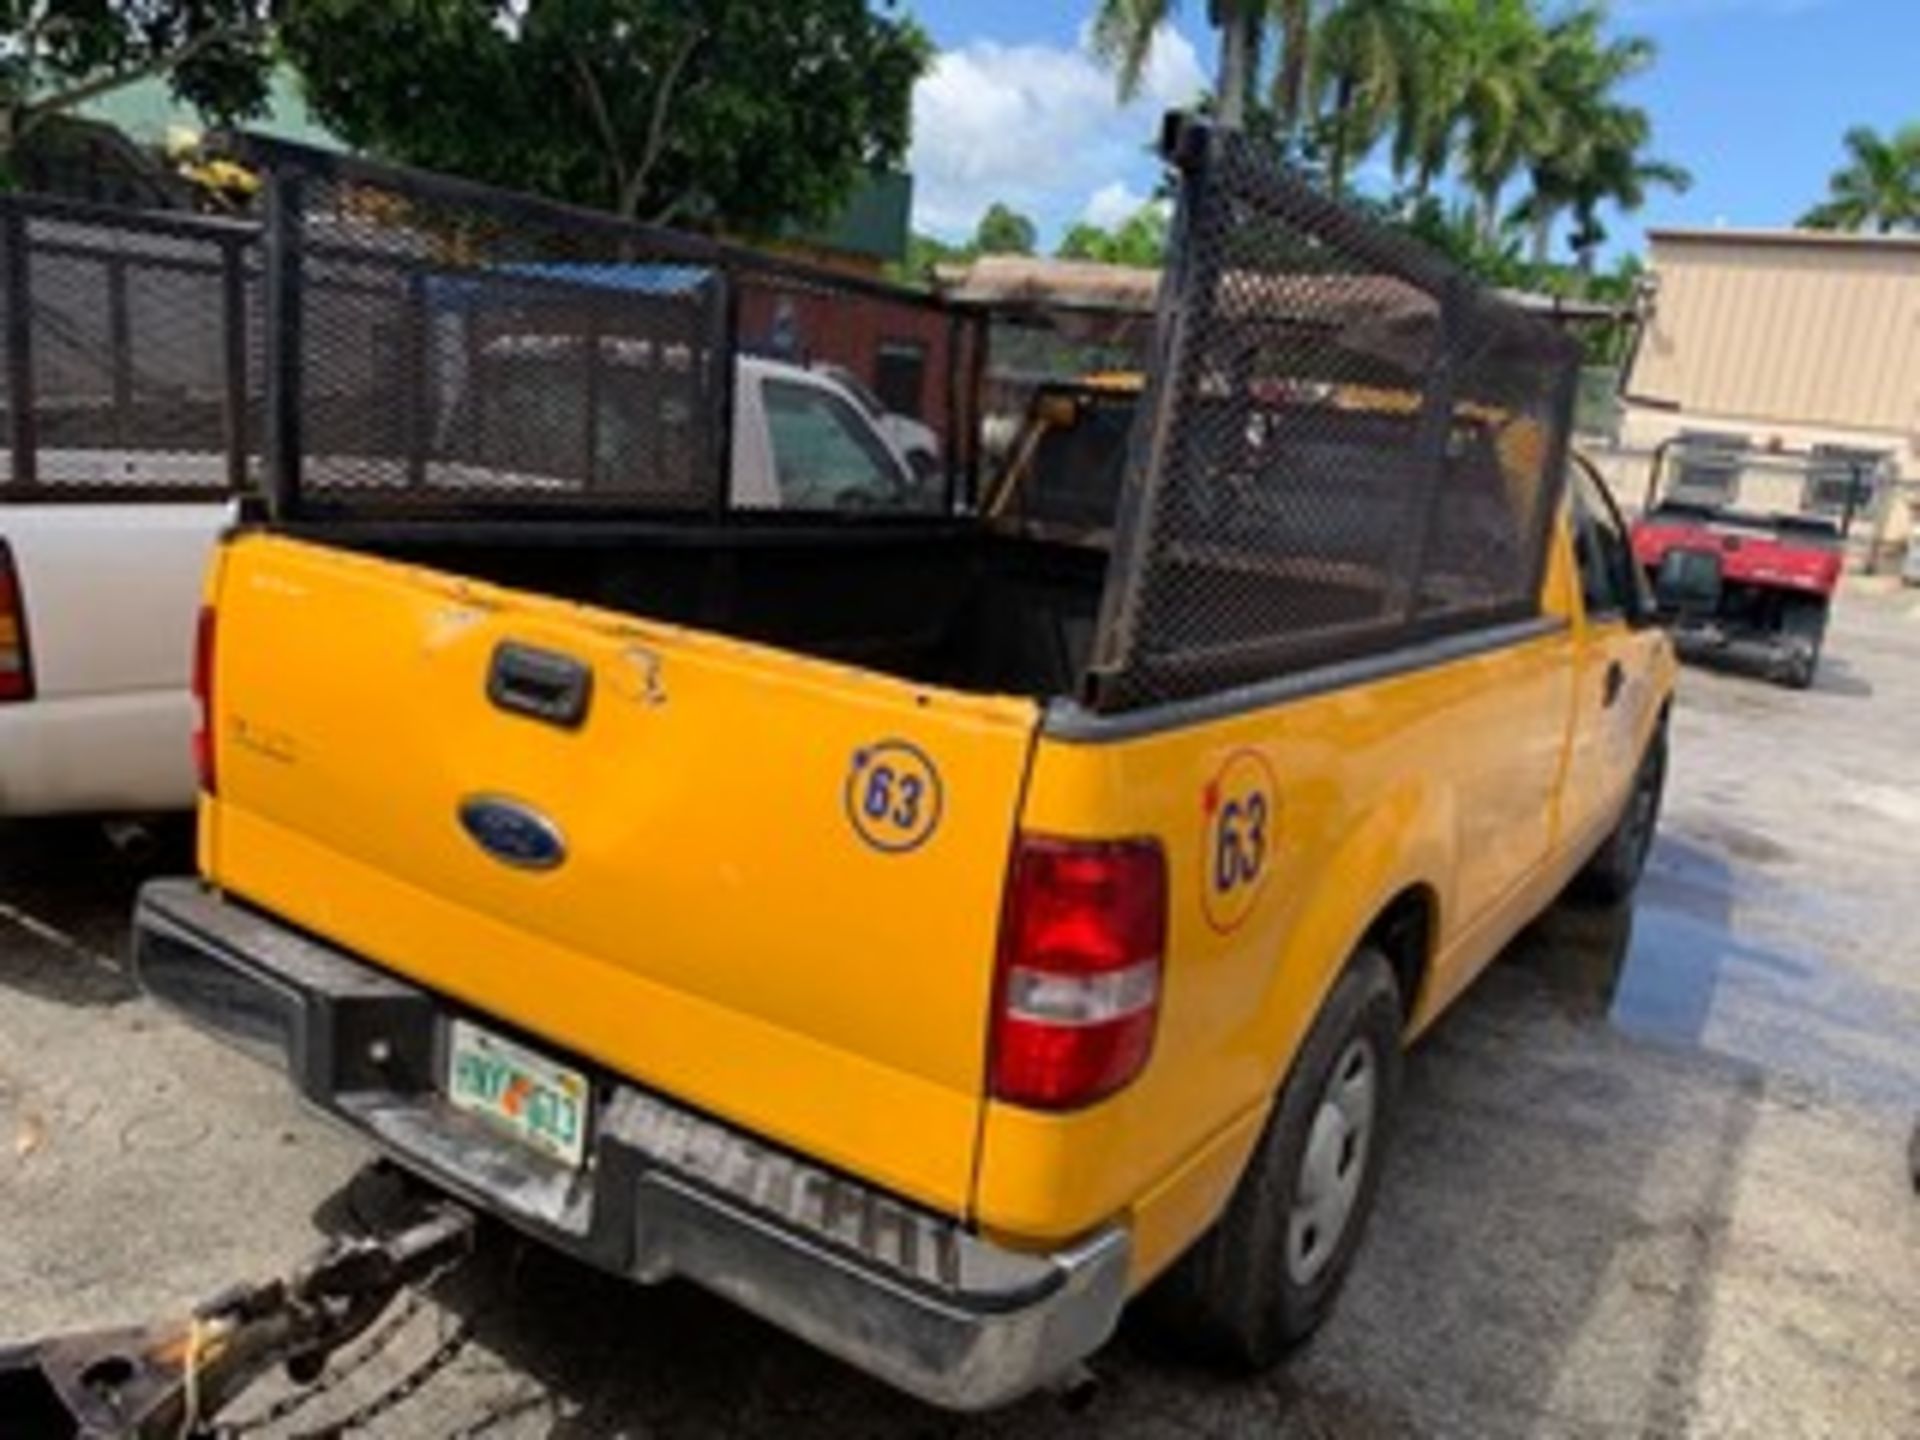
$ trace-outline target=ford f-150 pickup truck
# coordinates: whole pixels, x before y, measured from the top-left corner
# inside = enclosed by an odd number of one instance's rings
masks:
[[[1567,341],[1275,170],[1237,138],[1185,121],[1167,134],[1183,197],[1154,354],[1106,525],[1041,525],[1044,495],[990,517],[668,511],[651,472],[615,508],[602,478],[509,498],[510,520],[352,491],[338,441],[324,466],[295,443],[310,399],[290,358],[270,447],[270,497],[215,555],[199,631],[200,874],[143,892],[135,964],[150,992],[288,1072],[301,1094],[417,1173],[560,1247],[643,1282],[686,1276],[929,1401],[970,1409],[1004,1402],[1066,1373],[1101,1345],[1136,1295],[1195,1350],[1239,1366],[1269,1365],[1319,1324],[1353,1258],[1378,1178],[1405,1047],[1570,882],[1618,900],[1638,879],[1658,814],[1674,668],[1611,501],[1565,447],[1574,358]],[[337,299],[313,267],[346,183],[359,215],[369,188],[428,184],[349,161],[306,175],[287,162],[267,278],[283,297],[268,348],[324,333]],[[697,419],[730,412],[692,363],[631,402],[673,437],[661,454],[701,453]],[[592,326],[673,322],[660,301],[594,296]],[[367,288],[424,248],[390,241],[353,258]],[[675,297],[690,335],[727,310],[721,295]],[[1053,392],[1049,433],[1071,437],[1073,396]],[[623,260],[647,233],[605,222]]]

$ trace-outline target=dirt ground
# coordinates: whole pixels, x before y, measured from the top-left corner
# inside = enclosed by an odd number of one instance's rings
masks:
[[[1636,913],[1556,911],[1520,940],[1413,1056],[1398,1137],[1367,1246],[1334,1321],[1295,1361],[1262,1382],[1226,1382],[1163,1357],[1130,1327],[1094,1361],[1103,1388],[1079,1414],[1047,1396],[973,1422],[928,1411],[691,1289],[634,1290],[498,1234],[414,1316],[388,1352],[273,1435],[316,1424],[392,1381],[463,1323],[476,1337],[453,1364],[372,1430],[399,1437],[886,1434],[1020,1436],[1097,1428],[1108,1435],[1435,1436],[1920,1436],[1920,1203],[1907,1173],[1907,1138],[1920,1110],[1920,763],[1910,739],[1920,707],[1920,596],[1861,585],[1845,603],[1818,688],[1795,694],[1752,679],[1690,670],[1683,686],[1667,822]],[[111,858],[83,827],[0,829],[0,1337],[161,1315],[234,1280],[277,1272],[378,1199],[364,1147],[296,1107],[278,1077],[201,1039],[134,996],[118,968],[128,901],[142,870],[185,866],[178,839],[142,865]]]

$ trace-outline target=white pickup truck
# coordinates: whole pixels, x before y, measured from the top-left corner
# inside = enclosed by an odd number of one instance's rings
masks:
[[[215,456],[138,457],[94,452],[88,456],[42,453],[41,468],[61,473],[110,464],[112,479],[100,476],[100,499],[14,500],[14,486],[0,481],[0,818],[72,813],[135,814],[188,809],[192,804],[190,666],[203,567],[212,542],[236,514],[233,501],[174,502],[140,497],[141,480],[179,484],[183,465],[210,476],[221,461]],[[748,508],[937,509],[944,503],[941,483],[840,377],[826,370],[745,355],[737,363],[731,481],[733,504]]]
[[[0,818],[82,812],[135,813],[180,809],[190,805],[195,790],[188,745],[193,717],[187,684],[203,567],[213,541],[234,514],[231,501],[157,502],[116,498],[98,502],[0,503]]]

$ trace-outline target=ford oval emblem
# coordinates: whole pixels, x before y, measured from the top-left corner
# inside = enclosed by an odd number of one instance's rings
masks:
[[[481,795],[463,800],[458,811],[459,823],[473,841],[495,859],[520,868],[542,870],[557,867],[565,858],[565,844],[559,829],[548,818],[523,803],[501,796]]]

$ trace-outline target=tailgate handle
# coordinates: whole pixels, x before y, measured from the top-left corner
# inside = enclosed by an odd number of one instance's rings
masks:
[[[494,706],[568,729],[577,728],[586,716],[591,694],[592,672],[585,664],[562,653],[510,641],[500,643],[493,652],[487,680],[487,694]]]

